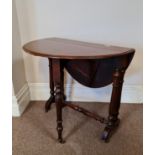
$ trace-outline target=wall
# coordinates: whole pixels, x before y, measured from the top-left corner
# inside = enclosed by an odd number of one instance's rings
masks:
[[[12,37],[13,35],[12,42],[12,79],[13,81],[15,94],[19,91],[22,86],[26,83],[25,72],[23,57],[23,55],[21,51],[21,43],[19,31],[18,26],[18,22],[17,18],[16,9],[14,8],[12,13],[13,22],[12,25]],[[13,8],[14,6],[15,7],[14,3],[13,4]]]
[[[13,31],[12,37],[13,35],[12,42],[12,78],[13,86],[12,84],[13,100],[13,115],[16,116],[20,115],[22,113],[29,101],[29,92],[27,83],[25,73],[25,69],[24,65],[23,56],[21,49],[21,42],[19,30],[16,9],[14,1],[13,0],[13,4],[12,21],[13,21],[12,26],[12,33]]]
[[[35,39],[47,37],[59,37],[100,43],[111,44],[121,46],[131,47],[136,49],[136,53],[134,58],[126,74],[125,79],[125,84],[124,89],[125,93],[124,99],[126,100],[127,95],[130,96],[131,102],[142,102],[142,86],[143,82],[142,77],[143,68],[142,55],[143,57],[142,46],[143,42],[142,37],[142,0],[119,0],[115,1],[111,0],[84,0],[43,0],[25,0],[27,1],[16,0],[16,2],[22,45],[28,41]],[[47,98],[48,96],[42,94],[41,89],[46,89],[46,92],[48,92],[47,87],[48,89],[48,64],[47,59],[39,57],[35,57],[24,53],[24,60],[26,72],[26,76],[30,86],[31,93],[34,93],[32,96],[33,99],[38,99],[36,94],[33,92],[38,91],[42,97]],[[83,90],[85,92],[91,91],[91,93],[96,99],[96,94],[100,94],[100,96],[105,96],[103,89],[91,90],[86,89],[88,88],[83,87],[75,82],[73,81],[74,85],[71,89],[75,89],[74,92],[78,92]],[[71,88],[71,85],[68,84],[72,82],[71,79],[67,74],[67,87]],[[107,87],[104,91],[110,91],[110,87]],[[127,93],[131,93],[131,95]]]

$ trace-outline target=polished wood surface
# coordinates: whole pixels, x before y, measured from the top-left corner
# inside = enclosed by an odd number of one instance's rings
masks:
[[[129,48],[105,45],[101,44],[90,43],[72,40],[57,38],[46,38],[48,39],[43,39],[32,41],[24,45],[23,48],[26,52],[34,55],[39,56],[51,58],[68,59],[99,59],[108,58],[116,56],[120,56],[126,54],[133,53],[135,49]]]
[[[49,61],[50,88],[50,97],[47,101],[45,105],[45,110],[47,113],[50,109],[52,103],[56,103],[57,124],[58,140],[61,144],[65,142],[62,136],[63,127],[62,122],[62,111],[64,107],[69,107],[73,109],[102,123],[106,124],[102,135],[102,139],[107,142],[119,124],[120,120],[118,117],[121,101],[121,96],[124,77],[125,72],[130,64],[134,56],[135,50],[131,48],[118,47],[114,46],[107,46],[99,44],[89,43],[65,39],[55,38],[45,39],[37,40],[30,42],[24,45],[23,49],[28,53],[38,56],[47,57]],[[68,71],[73,78],[85,86],[92,88],[96,88],[103,87],[109,84],[113,84],[111,99],[109,107],[109,114],[107,119],[76,105],[66,102],[66,98],[64,92],[64,68]],[[89,97],[89,94],[85,94],[85,95]]]
[[[116,69],[123,69],[121,68],[127,69],[133,57],[134,53],[130,53],[122,56],[112,57],[113,58],[95,59],[91,60],[93,59],[71,60],[65,60],[65,61],[64,65],[69,74],[77,81],[85,86],[92,88],[98,88],[103,87],[113,82],[113,71],[114,73]]]

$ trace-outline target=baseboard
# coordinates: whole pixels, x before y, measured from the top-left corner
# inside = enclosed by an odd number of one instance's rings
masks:
[[[83,101],[90,102],[88,101],[101,102],[109,102],[110,100],[111,95],[112,87],[111,85],[107,86],[108,87],[94,89],[85,87],[77,83],[71,85],[69,84],[65,85],[65,93],[67,97],[67,100],[74,101]],[[142,91],[142,86],[140,85],[124,85],[123,88],[121,102],[124,103],[142,103],[143,98]],[[30,92],[31,100],[46,100],[49,98],[50,94],[49,84],[47,83],[29,83]]]
[[[12,116],[15,117],[21,116],[21,115],[24,111],[28,105],[30,101],[30,94],[28,84],[26,83],[15,96],[12,96],[12,105],[13,103],[12,108]]]
[[[12,115],[13,117],[20,116],[19,108],[16,96],[12,96]]]

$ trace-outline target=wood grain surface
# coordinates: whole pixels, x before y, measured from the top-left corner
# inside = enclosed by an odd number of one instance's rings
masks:
[[[43,39],[32,41],[24,45],[23,48],[26,52],[34,55],[39,56],[51,58],[66,59],[95,59],[106,58],[124,55],[125,54],[133,53],[135,51],[133,48],[129,48],[114,46],[99,44],[84,42],[72,40],[57,38],[46,38],[48,39]]]

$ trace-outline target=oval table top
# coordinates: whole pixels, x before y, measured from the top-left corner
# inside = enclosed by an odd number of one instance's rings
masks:
[[[124,55],[132,53],[136,52],[135,51],[133,48],[129,48],[114,46],[105,45],[101,44],[91,43],[78,41],[66,39],[58,38],[48,38],[44,39],[41,39],[32,41],[28,43],[23,46],[24,51],[33,55],[51,58],[66,59],[97,59],[106,58]]]

